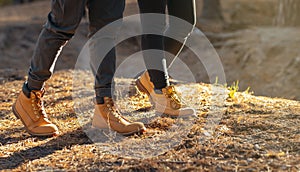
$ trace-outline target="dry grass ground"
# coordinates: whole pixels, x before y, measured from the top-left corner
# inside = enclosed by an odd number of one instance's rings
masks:
[[[1,102],[0,107],[0,169],[6,171],[39,171],[43,170],[88,171],[106,171],[110,170],[131,171],[169,171],[173,170],[184,171],[300,171],[300,103],[296,101],[253,96],[246,93],[236,93],[235,99],[213,99],[221,95],[227,96],[227,92],[221,87],[215,87],[205,84],[178,84],[177,87],[188,104],[197,109],[197,117],[180,141],[169,149],[162,151],[159,155],[142,158],[138,158],[134,156],[123,157],[119,154],[115,154],[100,147],[89,138],[84,126],[80,125],[80,113],[77,117],[72,94],[80,91],[79,87],[72,87],[72,71],[62,71],[55,74],[46,86],[47,92],[45,98],[46,111],[50,114],[52,121],[57,124],[61,132],[58,136],[49,138],[32,137],[25,131],[20,121],[15,118],[11,111],[11,106],[17,96],[22,84],[21,80],[2,81],[0,89]],[[179,131],[168,130],[173,126],[180,123],[175,119],[162,116],[155,116],[153,109],[149,108],[149,101],[145,95],[139,95],[126,99],[118,99],[118,106],[122,112],[135,115],[127,117],[132,118],[136,115],[145,116],[153,116],[146,124],[149,131],[142,135],[123,138],[117,143],[126,150],[132,145],[151,139],[163,139],[164,134],[174,134]],[[123,84],[131,84],[129,79],[118,79],[117,82]],[[216,121],[216,126],[209,125]]]

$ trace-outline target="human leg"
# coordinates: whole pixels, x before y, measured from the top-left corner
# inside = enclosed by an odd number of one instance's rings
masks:
[[[55,1],[53,0],[51,6],[51,11],[48,15],[48,20],[45,25],[39,36],[31,61],[28,77],[27,86],[31,89],[29,90],[24,89],[23,91],[28,94],[30,90],[37,90],[43,89],[44,82],[50,78],[53,72],[54,67],[56,60],[60,54],[61,50],[70,38],[74,35],[75,31],[79,24],[83,13],[83,9],[86,1],[78,0],[61,0]]]
[[[90,59],[90,65],[93,73],[95,77],[95,86],[96,99],[97,103],[103,103],[103,97],[112,97],[113,79],[114,74],[116,69],[116,59],[115,44],[114,40],[117,33],[121,26],[122,22],[123,13],[125,5],[125,0],[88,0],[88,4],[90,25],[90,36],[89,47],[91,56]],[[103,49],[111,49],[107,54],[103,54]],[[111,24],[109,28],[110,29],[102,28],[109,24]],[[97,33],[101,29],[101,34]]]
[[[23,123],[30,134],[40,136],[46,136],[56,134],[58,131],[57,127],[49,121],[47,115],[44,110],[42,99],[44,92],[43,86],[45,81],[51,77],[56,60],[62,48],[73,35],[80,21],[85,1],[79,0],[59,0],[55,1],[53,0],[51,6],[51,11],[48,16],[48,20],[39,36],[32,58],[27,81],[24,84],[21,92],[12,108],[14,113]]]
[[[146,130],[143,124],[139,122],[133,122],[123,117],[119,110],[116,108],[112,99],[113,83],[114,83],[113,78],[115,72],[116,58],[115,48],[113,48],[108,52],[104,52],[104,50],[109,49],[116,46],[114,40],[117,33],[121,26],[122,21],[118,20],[122,18],[125,4],[124,0],[89,0],[88,3],[90,26],[90,34],[91,38],[89,42],[89,46],[91,58],[90,65],[95,78],[95,90],[96,98],[95,111],[92,122],[92,126],[96,128],[110,128],[124,135],[128,135],[142,132]],[[109,24],[111,24],[107,27],[104,27]]]
[[[164,49],[165,51],[171,53],[168,55],[166,55],[167,61],[167,66],[170,66],[175,57],[179,55],[183,48],[185,44],[186,39],[187,40],[194,28],[196,23],[196,11],[195,0],[184,0],[186,1],[178,0],[168,0],[167,4],[169,15],[173,17],[169,17],[169,26],[166,31],[165,34],[166,36],[164,40]],[[178,39],[177,40],[173,39],[174,38]],[[172,37],[171,39],[170,36]]]
[[[163,33],[165,29],[166,25],[165,17],[164,15],[156,16],[152,14],[165,14],[166,6],[166,0],[139,0],[138,2],[141,15],[142,14],[141,18],[141,22],[144,35],[142,35],[142,41],[141,39],[144,61],[151,81],[154,85],[155,89],[160,90],[168,85],[167,71],[164,70],[163,63],[164,56],[163,49]]]
[[[173,86],[168,86],[168,75],[166,67],[165,69],[159,70],[162,74],[161,75],[155,74],[151,75],[151,71],[149,70],[149,66],[147,66],[148,71],[143,74],[137,79],[136,83],[139,89],[149,95],[154,103],[157,112],[167,114],[171,116],[177,116],[182,115],[182,116],[195,114],[195,110],[191,108],[187,108],[182,102],[180,97]],[[175,54],[179,53],[183,43],[179,43],[179,44],[175,41],[168,41],[171,38],[163,37],[161,33],[160,37],[152,40],[146,37],[149,35],[142,36],[147,38],[142,40],[142,46],[144,51],[144,47],[151,49],[159,49],[155,46],[151,47],[151,45],[161,45],[161,41],[163,41],[164,48],[160,49]],[[165,1],[168,5],[168,9],[170,14],[176,15],[181,17],[181,19],[185,19],[190,21],[194,20],[194,15],[188,10],[192,9],[194,4],[187,5],[185,1],[181,1],[176,3],[169,1]],[[168,36],[175,31],[183,33],[175,33],[178,35],[171,35],[177,37],[183,40],[185,39],[192,29],[186,25],[180,26],[177,26],[178,21],[177,23],[173,18],[169,18],[169,28],[166,35]],[[152,13],[165,13],[162,7],[160,11],[154,9],[158,8],[158,5],[152,2],[145,0],[140,0],[139,4],[141,12]],[[151,54],[146,52],[144,55],[146,66],[147,64],[147,59],[150,64],[157,65],[152,68],[168,65],[162,63],[165,59],[165,54],[160,54],[156,57],[154,53]],[[149,31],[149,28],[154,27],[159,30],[161,30],[162,23],[165,18],[155,18],[161,25],[155,25],[149,22],[152,19],[145,19],[141,18],[144,31]],[[157,83],[157,79],[164,79],[166,84],[161,87],[158,87]],[[161,88],[161,93],[154,91],[158,88]],[[157,63],[150,63],[154,61]],[[179,8],[185,8],[183,10]],[[158,63],[156,60],[154,59],[158,59]],[[176,29],[179,27],[180,30]]]

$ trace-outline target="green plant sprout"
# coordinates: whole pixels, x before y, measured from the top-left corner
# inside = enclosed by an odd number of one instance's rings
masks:
[[[239,91],[239,81],[235,81],[237,82],[233,82],[233,84],[229,87],[226,88],[229,90],[228,96],[230,99],[234,99],[235,97],[235,93]]]
[[[249,94],[253,94],[253,91],[250,92],[250,87],[246,87],[248,88],[244,91],[244,93]]]
[[[214,85],[218,85],[218,77],[217,75],[215,81]]]

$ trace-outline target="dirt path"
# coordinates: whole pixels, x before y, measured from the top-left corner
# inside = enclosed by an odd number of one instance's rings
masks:
[[[185,128],[187,132],[173,147],[166,149],[163,144],[159,144],[156,150],[161,147],[160,155],[152,157],[146,154],[146,159],[135,158],[136,154],[145,151],[141,146],[139,152],[133,152],[132,157],[123,158],[115,149],[115,154],[111,152],[114,146],[102,147],[91,141],[85,127],[81,125],[83,115],[87,116],[88,113],[77,114],[73,107],[72,93],[81,91],[80,87],[72,88],[72,71],[61,71],[56,74],[47,85],[46,104],[46,111],[51,114],[51,120],[58,125],[61,132],[56,138],[42,138],[32,137],[24,131],[20,121],[15,118],[10,109],[17,95],[17,90],[22,86],[22,81],[7,82],[1,85],[0,94],[2,102],[0,108],[0,169],[6,169],[18,171],[22,170],[101,170],[159,170],[163,171],[168,170],[236,171],[300,171],[300,140],[299,136],[300,102],[281,99],[272,99],[264,97],[255,97],[245,93],[237,93],[234,99],[227,99],[218,105],[213,99],[214,95],[227,95],[223,88],[213,89],[211,85],[200,84],[178,85],[178,89],[182,91],[183,96],[189,105],[196,108],[199,119],[195,119],[191,125]],[[176,134],[180,130],[173,130],[167,128],[179,126],[180,122],[166,117],[156,116],[153,110],[136,111],[149,103],[146,97],[132,97],[130,102],[126,99],[119,99],[118,106],[124,112],[130,112],[128,118],[141,121],[143,117],[154,117],[147,121],[148,132],[141,136],[135,136],[121,139],[117,142],[119,147],[125,152],[133,148],[136,143],[145,144],[148,139],[161,140],[165,139],[164,132],[169,135]],[[122,79],[117,82],[122,86],[129,85],[131,81]],[[187,93],[198,92],[192,96]],[[84,98],[88,101],[92,95]],[[216,121],[216,126],[209,125]],[[90,118],[86,118],[87,126]],[[80,74],[86,78],[86,73]]]

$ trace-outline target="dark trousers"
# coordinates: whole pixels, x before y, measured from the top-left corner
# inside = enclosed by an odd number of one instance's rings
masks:
[[[122,17],[125,5],[125,0],[51,0],[51,10],[48,16],[48,19],[41,32],[38,39],[31,62],[27,84],[24,84],[23,90],[25,94],[29,94],[30,90],[38,90],[42,88],[44,84],[44,82],[50,78],[53,72],[55,62],[59,55],[61,50],[68,41],[68,40],[72,38],[80,22],[83,15],[85,6],[87,5],[89,12],[89,22],[90,36],[91,36],[104,26]],[[116,60],[115,49],[112,49],[104,58],[99,68],[93,70],[96,77],[95,86],[96,96],[111,96],[111,85],[115,69],[115,64]],[[110,36],[107,36],[105,40],[107,44],[113,44],[114,40],[114,36],[117,31],[117,27],[115,30],[111,30]],[[95,54],[91,54],[91,60],[97,58]]]
[[[168,14],[184,20],[191,24],[188,25],[178,26],[176,21],[170,18],[169,19],[169,25],[166,29],[166,17],[141,17],[142,27],[144,32],[149,33],[157,33],[155,34],[147,34],[142,36],[142,47],[145,64],[149,73],[151,79],[156,89],[160,89],[165,87],[168,83],[167,74],[163,67],[163,59],[166,59],[168,66],[174,57],[178,55],[184,45],[183,42],[189,35],[192,31],[195,25],[196,21],[196,13],[195,0],[138,0],[139,8],[141,13],[154,13],[165,14],[166,7],[168,11]],[[163,35],[171,35],[179,40],[177,41],[168,37],[164,37]],[[162,50],[170,53],[170,56],[162,52]],[[153,51],[153,49],[159,50],[161,51]]]

